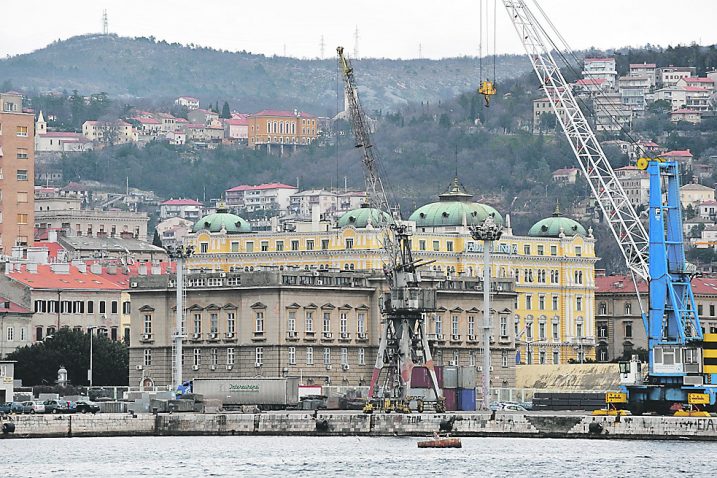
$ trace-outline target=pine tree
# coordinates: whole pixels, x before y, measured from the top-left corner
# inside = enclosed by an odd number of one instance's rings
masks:
[[[231,118],[231,113],[229,105],[227,101],[225,101],[222,108],[221,113],[221,118],[227,119]]]
[[[161,239],[157,230],[155,230],[152,242],[153,245],[159,247],[163,247],[163,245]]]

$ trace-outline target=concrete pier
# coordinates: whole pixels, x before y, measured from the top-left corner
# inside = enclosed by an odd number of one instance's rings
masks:
[[[436,432],[449,430],[453,436],[617,439],[672,439],[717,440],[717,417],[703,418],[641,416],[637,417],[596,417],[572,414],[498,413],[491,420],[491,415],[482,413],[414,414],[409,415],[376,413],[372,415],[365,415],[359,412],[323,411],[316,414],[301,412],[274,412],[250,414],[232,413],[119,414],[75,415],[25,415],[6,417],[1,422],[15,423],[15,432],[1,435],[0,438],[131,436],[231,435],[271,435],[294,436],[318,435],[339,436],[429,436]]]

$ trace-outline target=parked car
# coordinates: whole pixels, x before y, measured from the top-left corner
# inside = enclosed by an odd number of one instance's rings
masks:
[[[96,413],[100,411],[100,407],[96,404],[92,402],[88,401],[77,401],[76,404],[76,411],[79,413]]]
[[[0,414],[10,414],[12,405],[11,402],[6,402],[4,403],[0,402]]]
[[[37,413],[45,413],[45,406],[43,402],[39,401],[27,401],[22,403],[27,407],[29,407],[29,411],[26,411],[26,413],[34,414]]]
[[[24,414],[26,409],[26,408],[22,402],[11,402],[11,413],[16,414]],[[26,412],[29,413],[29,410]]]
[[[518,404],[510,403],[505,403],[501,409],[501,411],[521,412],[525,412],[528,410],[522,406]]]
[[[61,413],[69,413],[68,403],[67,401],[53,400],[46,400],[44,403],[45,409],[45,413],[50,413],[54,414]]]

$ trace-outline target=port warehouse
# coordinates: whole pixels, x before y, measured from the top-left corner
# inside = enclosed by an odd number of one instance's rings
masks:
[[[183,348],[183,378],[216,379],[298,377],[303,384],[355,387],[367,386],[376,358],[380,322],[379,301],[385,282],[381,273],[292,271],[275,269],[267,271],[215,273],[189,273],[186,277],[186,306]],[[176,291],[172,276],[141,276],[130,290],[133,309],[131,317],[130,386],[163,389],[172,387],[172,337],[175,327]],[[435,322],[430,336],[437,364],[472,367],[476,384],[480,378],[481,352],[479,330],[482,319],[482,284],[477,278],[455,278],[448,281],[443,274],[433,277],[428,273],[425,280],[434,282],[438,290],[438,313],[442,318],[442,333],[435,333]],[[493,387],[509,390],[515,386],[515,366],[516,346],[514,328],[507,326],[516,297],[512,280],[499,278],[493,282],[494,338],[490,348],[493,366],[490,372]]]

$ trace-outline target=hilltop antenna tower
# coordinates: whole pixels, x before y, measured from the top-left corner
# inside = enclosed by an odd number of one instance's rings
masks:
[[[102,31],[104,35],[108,35],[108,14],[107,9],[103,10],[102,18],[102,22],[103,30]]]
[[[359,33],[358,26],[356,26],[354,34],[354,42],[353,57],[354,59],[358,59],[359,55]]]
[[[419,42],[418,49],[418,59],[422,59],[422,43]]]
[[[325,46],[324,35],[321,35],[320,44],[320,58],[323,59],[324,59],[325,50]]]

